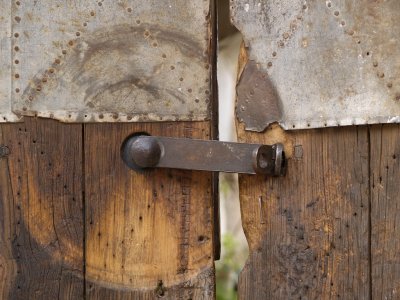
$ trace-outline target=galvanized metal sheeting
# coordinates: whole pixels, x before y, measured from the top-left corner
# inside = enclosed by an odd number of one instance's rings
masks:
[[[0,122],[17,121],[24,115],[54,118],[66,122],[118,122],[184,120],[206,120],[210,117],[209,1],[106,0],[90,1],[22,1],[0,0],[1,7],[0,16]],[[232,20],[243,34],[250,60],[239,81],[237,114],[249,130],[261,131],[272,122],[278,122],[286,129],[310,128],[345,125],[400,122],[400,2],[395,0],[379,1],[359,0],[318,1],[282,0],[243,1],[231,0]]]
[[[0,0],[0,70],[0,122],[14,122],[20,120],[17,116],[11,112],[11,91],[12,87],[11,80],[11,37],[12,33],[11,24],[11,2],[8,0]]]
[[[1,0],[1,38],[0,113],[10,121],[16,120],[9,107],[19,115],[47,117],[67,122],[117,122],[183,120],[204,120],[210,117],[210,77],[209,50],[210,40],[209,27],[210,5],[208,0],[200,1],[175,0],[163,1],[152,0],[146,1],[135,0],[61,1],[19,1]]]
[[[329,1],[271,0],[255,1],[231,0],[231,13],[232,21],[243,34],[249,57],[248,70],[244,70],[238,85],[238,93],[237,114],[239,119],[245,123],[248,130],[262,131],[272,122],[278,122],[286,129],[310,128],[359,124],[386,123],[400,122],[400,1],[395,0],[379,1],[362,0],[358,1],[348,0]],[[270,93],[259,93],[266,88],[270,88]],[[264,73],[264,83],[259,81]]]

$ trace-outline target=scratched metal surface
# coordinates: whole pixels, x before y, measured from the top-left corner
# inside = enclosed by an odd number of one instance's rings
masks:
[[[20,120],[16,115],[11,112],[11,42],[11,37],[12,33],[11,26],[11,2],[8,0],[0,0],[0,122],[12,122]]]
[[[22,115],[54,118],[66,122],[120,122],[175,120],[204,120],[209,118],[210,87],[209,44],[209,0],[146,0],[90,0],[69,0],[65,1],[12,1],[12,29],[19,36],[13,39],[13,60],[18,59],[19,63],[12,66],[17,77],[12,77],[14,88],[12,95],[13,111]],[[2,81],[1,88],[6,87]]]
[[[245,123],[248,130],[261,131],[271,122],[277,121],[286,129],[311,128],[342,125],[400,122],[400,1],[396,0],[377,1],[363,0],[356,1],[350,0],[324,1],[284,0],[280,1],[272,0],[231,0],[231,20],[243,34],[253,72],[245,69],[238,84],[237,117]],[[267,100],[261,98],[267,94],[277,96]],[[260,93],[267,87],[274,89],[268,93]],[[264,74],[265,83],[260,83],[260,74]],[[256,119],[253,114],[247,111],[256,112]],[[257,103],[267,103],[264,107]]]

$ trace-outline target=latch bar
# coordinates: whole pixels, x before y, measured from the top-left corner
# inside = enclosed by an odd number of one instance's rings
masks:
[[[122,148],[122,158],[128,166],[135,170],[143,170],[149,168],[172,168],[179,169],[212,171],[234,173],[257,174],[264,174],[274,176],[283,176],[285,173],[285,158],[282,144],[268,145],[237,143],[217,141],[202,140],[139,135],[137,136],[132,136],[126,140]]]

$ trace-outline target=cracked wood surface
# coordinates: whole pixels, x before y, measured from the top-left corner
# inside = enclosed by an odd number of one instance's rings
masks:
[[[167,299],[210,299],[214,298],[213,209],[210,173],[172,170],[160,170],[138,174],[126,167],[120,158],[120,147],[126,137],[135,132],[146,132],[156,135],[206,139],[210,137],[210,122],[147,124],[112,124],[68,125],[49,120],[25,118],[24,122],[17,124],[3,124],[0,128],[0,145],[9,147],[10,155],[0,158],[0,299],[152,299],[162,296]]]
[[[400,125],[375,125],[368,126],[284,132],[276,125],[261,134],[245,132],[243,126],[237,126],[241,142],[273,143],[283,141],[289,156],[288,173],[284,178],[275,179],[242,175],[239,180],[242,217],[245,233],[249,243],[250,256],[240,276],[239,287],[239,299],[398,299],[400,262],[398,251],[400,241],[399,218],[399,154]]]
[[[212,299],[214,294],[213,253],[213,217],[211,173],[160,169],[139,174],[134,172],[125,165],[120,157],[120,148],[125,138],[134,132],[146,132],[152,135],[206,139],[210,139],[210,126],[209,122],[181,123],[174,122],[161,124],[85,124],[85,142],[86,248],[86,296],[96,299],[101,293],[112,294],[135,299],[138,291],[129,292],[129,288],[141,288],[148,291],[149,295],[163,295],[170,299],[178,297],[191,298]],[[114,293],[113,290],[121,289],[120,293]]]
[[[0,294],[2,299],[153,299],[159,297],[170,299],[214,299],[214,211],[211,173],[168,170],[161,170],[139,174],[127,169],[120,158],[120,148],[124,139],[132,133],[145,131],[154,135],[207,139],[214,137],[211,115],[215,44],[212,38],[210,1],[176,1],[162,3],[151,1],[138,5],[136,0],[104,1],[66,1],[62,3],[51,3],[12,1],[10,20],[4,27],[8,42],[1,45],[1,57],[6,57],[3,47],[12,47],[14,63],[0,74],[1,88],[11,67],[13,77],[11,94],[17,99],[14,108],[26,116],[20,124],[5,124],[0,127],[0,145],[10,148],[10,154],[0,158],[0,230]],[[64,121],[129,122],[149,120],[208,120],[201,122],[69,125],[29,116],[50,117]]]
[[[372,299],[398,299],[400,291],[400,260],[399,256],[400,242],[400,210],[399,206],[400,194],[399,182],[400,174],[400,126],[392,125],[381,125],[372,127],[370,139],[371,143],[371,170],[370,174],[371,202],[371,221],[372,225],[371,240],[371,255]]]
[[[82,125],[66,126],[53,121],[25,119],[25,123],[13,124],[2,124],[0,128],[0,144],[9,148],[10,152],[9,156],[0,158],[0,222],[1,226],[0,269],[0,294],[2,299],[79,299],[84,293],[84,266],[82,192]]]

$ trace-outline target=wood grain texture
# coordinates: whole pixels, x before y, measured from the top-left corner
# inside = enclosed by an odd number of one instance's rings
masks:
[[[24,124],[5,124],[0,127],[0,145],[5,145],[12,151],[9,156],[0,159],[0,242],[0,294],[2,299],[78,299],[86,296],[91,299],[152,299],[161,296],[171,299],[212,299],[214,295],[213,242],[213,214],[210,173],[163,170],[138,174],[126,167],[120,158],[120,147],[124,139],[130,134],[137,131],[160,135],[208,139],[210,134],[210,122],[196,123],[184,123],[97,125],[87,125],[85,132],[85,165],[83,158],[82,125],[67,125],[52,121],[26,118]],[[82,206],[84,195],[86,200],[85,212]],[[86,259],[86,274],[84,274],[84,259]]]
[[[354,127],[299,131],[284,133],[278,129],[271,129],[262,134],[248,133],[239,127],[239,137],[242,142],[272,143],[280,139],[284,139],[286,148],[289,152],[288,173],[285,178],[272,178],[245,176],[240,176],[240,190],[242,217],[244,230],[249,243],[250,256],[240,276],[239,289],[240,299],[366,299],[370,298],[369,243],[369,174],[368,127]]]
[[[399,299],[400,287],[400,258],[399,254],[400,244],[400,206],[399,202],[400,198],[400,189],[399,185],[400,171],[400,125],[379,125],[371,128],[371,216],[372,231],[371,235],[372,279],[372,299]]]
[[[120,148],[125,138],[136,132],[145,132],[154,135],[209,139],[210,135],[210,122],[179,123],[156,124],[85,124],[85,173],[86,219],[86,296],[91,299],[115,299],[147,299],[158,296],[162,296],[172,299],[180,298],[185,299],[195,298],[210,299],[214,298],[213,244],[213,213],[211,191],[211,173],[173,170],[154,170],[139,174],[126,167],[120,157]]]
[[[6,145],[10,150],[10,155],[0,159],[0,224],[1,229],[0,264],[1,289],[0,294],[2,299],[80,299],[84,293],[83,268],[83,225],[82,202],[82,125],[63,125],[53,121],[26,118],[24,124],[5,124],[0,126],[0,145]]]
[[[10,174],[8,166],[8,159],[3,157],[0,160],[0,299],[6,299],[13,288],[13,281],[17,271],[16,260],[14,260],[12,242],[15,229],[16,217],[13,212],[15,208],[13,197]],[[3,147],[6,144],[4,138],[4,125],[0,129],[0,143]]]
[[[90,290],[87,299],[102,299],[125,300],[134,300],[138,299],[145,300],[150,300],[162,298],[163,299],[214,299],[214,271],[209,268],[193,277],[193,278],[182,282],[174,286],[166,287],[160,282],[158,283],[156,288],[152,289],[114,289],[103,286],[97,286],[93,289],[93,284]]]

